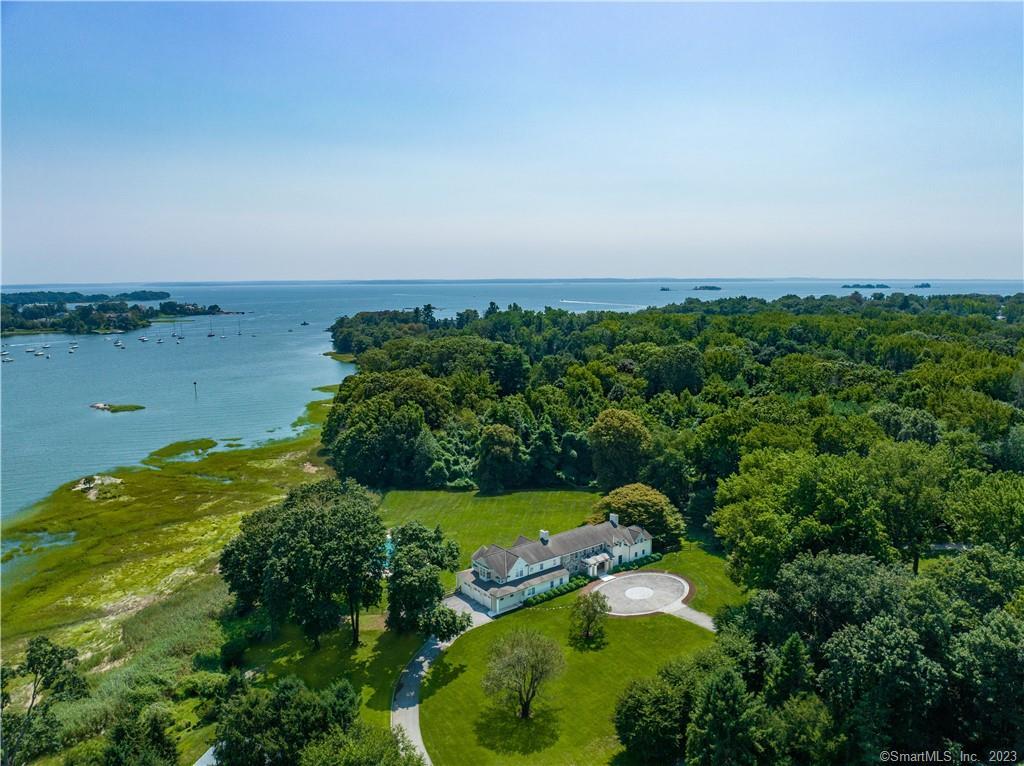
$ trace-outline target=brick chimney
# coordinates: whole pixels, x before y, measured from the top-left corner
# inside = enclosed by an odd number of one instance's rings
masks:
[[[617,513],[609,513],[609,520],[613,527],[617,527],[619,523],[619,517]]]
[[[546,545],[549,541],[549,531],[545,529],[540,529],[540,541]]]

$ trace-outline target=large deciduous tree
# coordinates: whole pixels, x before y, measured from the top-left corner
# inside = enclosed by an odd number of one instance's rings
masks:
[[[875,444],[869,455],[866,467],[872,479],[874,496],[892,545],[907,559],[911,560],[914,573],[918,572],[920,557],[929,551],[939,532],[939,523],[944,507],[946,488],[950,479],[951,467],[950,456],[946,450],[930,448],[918,441],[894,442],[883,440]]]
[[[582,645],[591,645],[600,643],[604,640],[607,617],[610,610],[610,603],[605,595],[597,591],[581,594],[574,600],[570,614],[570,624],[569,635],[572,642]]]
[[[859,455],[812,455],[802,452],[790,453],[774,450],[759,450],[742,458],[739,473],[719,482],[716,497],[717,509],[711,517],[716,532],[725,544],[733,573],[748,586],[765,587],[773,582],[780,568],[804,551],[826,551],[870,554],[883,561],[893,559],[894,553],[874,489]]]
[[[346,680],[336,682],[323,691],[312,691],[300,680],[294,677],[285,677],[270,690],[254,688],[229,700],[224,706],[216,730],[215,755],[219,766],[250,766],[257,764],[268,766],[295,766],[307,745],[325,736],[334,728],[344,733],[352,727],[358,716],[359,698]]]
[[[557,642],[536,630],[525,628],[516,628],[497,638],[490,650],[487,667],[482,682],[485,692],[504,699],[515,706],[518,716],[523,719],[530,718],[534,702],[545,684],[564,670],[565,662],[564,656]]]
[[[485,427],[481,434],[478,453],[476,473],[476,482],[483,492],[497,492],[519,486],[528,474],[528,457],[519,435],[510,427],[504,424],[498,423]]]
[[[684,343],[652,349],[642,364],[642,373],[647,382],[648,393],[668,392],[677,394],[685,390],[695,394],[699,392],[703,385],[703,362],[701,353],[693,344]]]
[[[608,409],[601,412],[587,433],[598,484],[605,491],[637,481],[652,445],[651,434],[639,416],[627,410]]]
[[[444,588],[440,578],[442,571],[455,571],[459,561],[459,546],[455,541],[444,537],[441,527],[430,529],[418,522],[412,521],[394,528],[391,533],[394,550],[390,564],[391,573],[388,582],[388,603],[387,624],[390,629],[403,631],[418,630],[427,635],[432,635],[443,641],[450,640],[470,626],[470,615],[456,612],[443,604]]]
[[[594,505],[594,513],[599,518],[607,520],[612,513],[618,514],[619,523],[626,526],[639,525],[649,532],[661,547],[671,547],[677,545],[684,528],[682,516],[665,495],[651,487],[644,484],[636,483],[616,488]]]
[[[974,544],[989,543],[1024,557],[1024,475],[1011,472],[984,474],[971,472],[950,494],[948,517],[959,539]]]
[[[250,607],[255,582],[260,581],[259,600],[276,627],[291,620],[300,626],[316,647],[321,635],[336,626],[344,609],[350,617],[353,645],[359,644],[359,612],[366,606],[378,604],[382,596],[386,534],[378,509],[379,497],[352,481],[323,480],[293,490],[279,507],[256,513],[256,521],[243,524],[240,535],[229,544],[222,559],[229,587]]]

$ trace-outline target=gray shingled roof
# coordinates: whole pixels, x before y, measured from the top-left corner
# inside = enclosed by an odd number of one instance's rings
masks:
[[[473,584],[490,595],[501,597],[515,592],[521,589],[562,577],[569,579],[569,574],[567,570],[561,567],[555,567],[528,577],[502,584],[480,578],[473,570],[467,570],[467,575],[465,581]]]
[[[518,557],[530,564],[535,564],[548,559],[564,556],[586,549],[603,545],[612,546],[616,540],[621,540],[630,545],[634,545],[638,536],[643,534],[649,537],[640,526],[613,525],[609,520],[595,525],[586,525],[550,536],[548,543],[526,538],[520,535],[515,544],[507,549],[497,545],[483,546],[473,554],[472,560],[482,562],[499,577],[507,577]]]

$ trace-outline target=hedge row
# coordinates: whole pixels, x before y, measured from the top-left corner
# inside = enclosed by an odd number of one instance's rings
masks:
[[[617,572],[634,570],[651,563],[657,562],[661,560],[662,554],[655,552],[639,559],[634,560],[615,567],[613,571]]]
[[[573,591],[585,586],[590,580],[584,576],[578,575],[571,578],[568,582],[544,592],[530,597],[522,602],[526,606],[533,606]]]

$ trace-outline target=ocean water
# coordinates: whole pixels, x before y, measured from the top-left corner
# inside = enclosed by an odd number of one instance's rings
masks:
[[[741,295],[771,298],[787,295],[846,294],[840,285],[858,280],[779,280],[522,281],[107,284],[75,285],[64,289],[114,293],[129,289],[164,289],[176,300],[219,305],[226,310],[246,312],[239,316],[202,317],[178,324],[186,338],[179,344],[170,335],[174,325],[158,323],[146,329],[117,336],[30,335],[3,339],[15,362],[0,366],[0,512],[5,518],[23,511],[66,481],[119,466],[136,464],[153,450],[175,441],[207,437],[250,444],[286,435],[317,387],[337,383],[354,369],[322,355],[330,349],[330,336],[324,331],[338,316],[360,311],[434,304],[443,318],[465,308],[484,309],[491,299],[503,307],[514,301],[525,308],[559,307],[575,311],[602,309],[627,311],[694,298],[711,299]],[[977,292],[1007,294],[1024,290],[1020,281],[932,281],[931,293]],[[146,410],[115,415],[89,408],[90,403],[100,402],[143,404]],[[892,290],[912,291],[913,281],[885,280]],[[2,289],[63,289],[54,285],[18,285]],[[700,282],[720,285],[721,291],[692,291]],[[24,352],[46,346],[49,359]],[[113,337],[123,338],[126,350],[113,347]],[[70,342],[79,344],[75,354],[67,353]],[[206,337],[212,325],[216,337]]]

